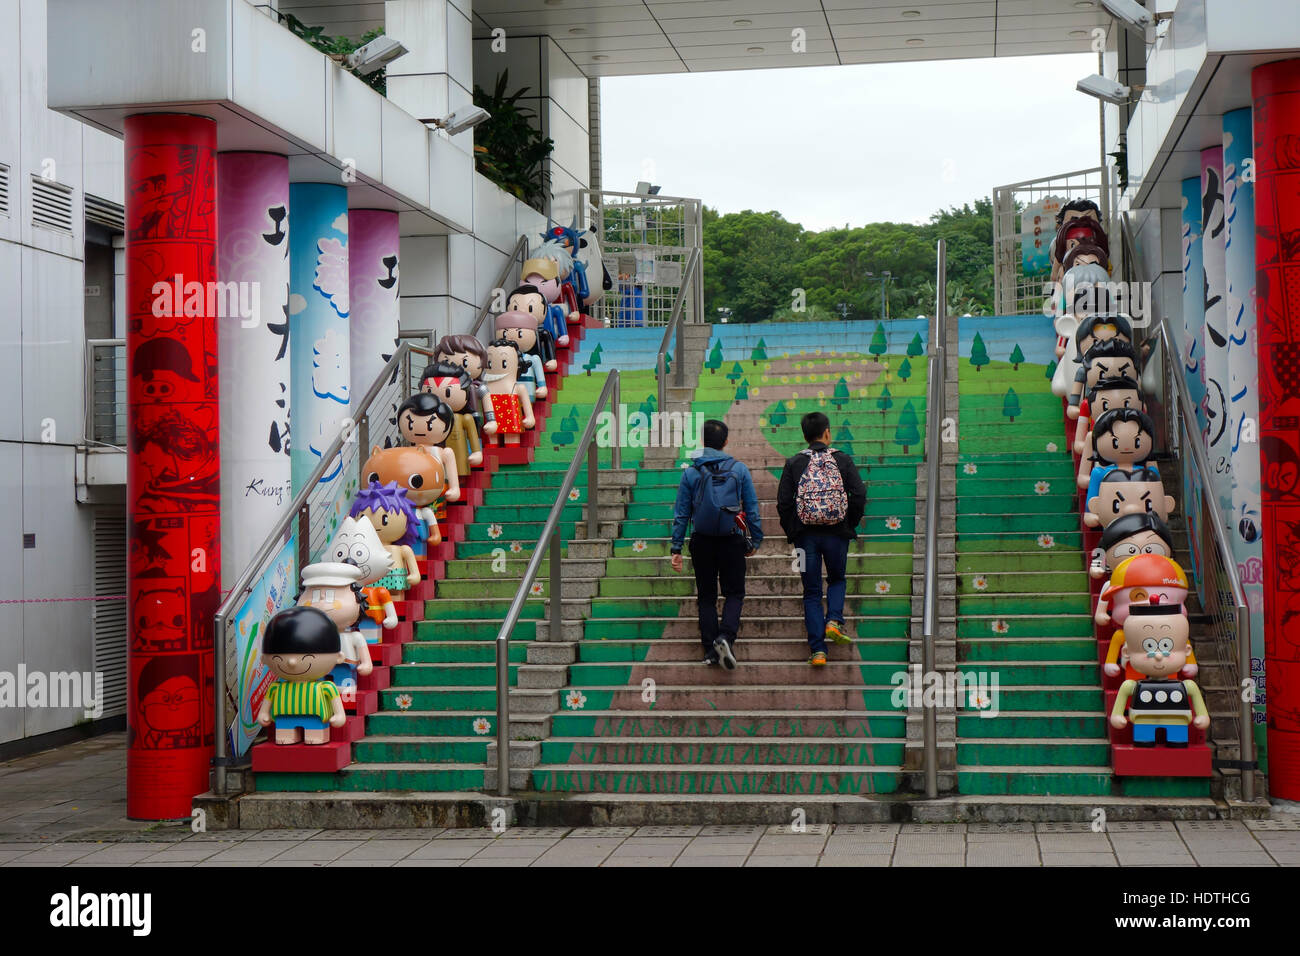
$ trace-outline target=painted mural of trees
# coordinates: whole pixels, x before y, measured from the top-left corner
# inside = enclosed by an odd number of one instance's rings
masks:
[[[589,377],[593,370],[601,364],[602,346],[598,343],[586,363],[582,367]]]
[[[773,411],[768,417],[768,423],[774,433],[776,432],[779,427],[785,424],[788,420],[786,409],[784,402],[778,402]]]
[[[835,406],[837,410],[842,409],[843,405],[850,400],[850,395],[846,379],[842,376],[836,384],[831,401]]]
[[[977,372],[981,370],[983,366],[989,364],[990,360],[986,346],[979,332],[974,335],[969,363],[976,368]]]
[[[757,365],[758,361],[768,359],[764,338],[760,338],[754,349],[752,351],[750,356],[752,364]]]
[[[924,352],[924,346],[919,331],[914,335],[907,348],[907,356],[914,358],[921,356]]]
[[[899,377],[905,382],[910,378],[913,373],[912,367],[908,358],[904,358],[898,370]]]
[[[1004,396],[1002,414],[1009,418],[1010,422],[1014,422],[1016,416],[1022,413],[1018,398],[1013,388],[1009,388]]]
[[[1014,347],[1009,359],[1013,366],[1013,371],[1018,371],[1019,364],[1025,362],[1025,357],[1018,342]]]
[[[716,340],[705,365],[714,375],[722,364],[723,358],[722,346],[720,340]]]
[[[893,442],[902,446],[903,454],[908,454],[911,446],[920,443],[917,414],[910,400],[905,403],[900,415]]]

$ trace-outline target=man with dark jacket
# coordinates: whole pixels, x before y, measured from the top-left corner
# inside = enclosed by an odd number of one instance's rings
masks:
[[[844,620],[848,547],[866,507],[866,490],[852,459],[846,454],[828,447],[831,440],[828,417],[819,411],[804,415],[800,426],[810,447],[787,460],[780,480],[777,508],[782,528],[801,559],[805,622],[811,653],[809,663],[814,666],[826,665],[826,638],[838,643],[850,643],[852,639]],[[824,561],[827,574],[826,607],[823,612],[821,570]]]
[[[707,420],[702,427],[704,451],[684,470],[676,500],[671,545],[671,568],[680,574],[684,565],[682,553],[688,525],[692,526],[689,547],[696,580],[700,635],[705,656],[704,664],[734,670],[738,664],[734,655],[745,591],[746,557],[756,551],[763,537],[755,488],[748,467],[723,451],[729,430],[723,421]],[[715,487],[732,509],[721,515],[716,508]],[[716,609],[719,583],[725,600],[721,623]]]

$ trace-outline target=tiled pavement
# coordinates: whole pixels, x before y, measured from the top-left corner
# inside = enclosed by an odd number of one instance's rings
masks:
[[[1300,865],[1300,815],[1276,814],[1271,820],[1114,823],[1098,834],[1086,823],[1022,824],[869,824],[810,825],[800,834],[785,826],[683,826],[556,828],[514,828],[500,834],[485,830],[215,831],[197,834],[181,826],[159,826],[125,820],[123,736],[105,736],[0,765],[0,866],[660,866],[1253,866]]]

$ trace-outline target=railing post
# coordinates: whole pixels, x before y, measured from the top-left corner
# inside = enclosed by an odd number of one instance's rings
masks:
[[[1247,802],[1253,801],[1255,796],[1254,745],[1254,694],[1243,694],[1239,685],[1238,692],[1240,700],[1240,759],[1242,763],[1242,799]],[[1235,612],[1238,647],[1238,663],[1240,680],[1244,681],[1251,678],[1251,648],[1250,615],[1248,606],[1237,605]]]
[[[225,615],[217,614],[214,621],[214,644],[216,652],[214,680],[214,773],[213,790],[218,795],[223,796],[227,793],[226,765],[228,758],[225,709],[226,687],[226,669],[225,664],[227,629]]]
[[[509,760],[509,635],[503,631],[496,640],[497,698],[497,749],[498,795],[504,797],[510,796]]]
[[[550,542],[549,590],[550,600],[549,617],[550,639],[555,642],[563,639],[562,544],[562,540],[558,528],[552,534]]]
[[[664,355],[661,353],[657,358],[657,370],[656,374],[658,397],[658,401],[657,410],[662,411],[666,398],[665,361]]]
[[[675,342],[674,383],[678,388],[684,386],[684,366],[682,360],[684,352],[684,316],[679,316],[677,320]],[[696,271],[692,268],[692,277]]]
[[[599,536],[599,528],[598,473],[599,463],[598,454],[599,450],[598,443],[592,439],[588,446],[588,521],[587,536],[589,540]]]
[[[611,374],[614,381],[613,390],[611,395],[613,418],[613,433],[614,439],[611,445],[611,469],[616,470],[621,469],[621,450],[623,410],[621,404],[621,379],[619,370],[613,370]]]

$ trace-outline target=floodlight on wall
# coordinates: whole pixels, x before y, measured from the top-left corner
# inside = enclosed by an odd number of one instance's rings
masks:
[[[370,41],[343,57],[341,61],[344,66],[362,75],[367,75],[375,72],[409,51],[402,43],[386,35],[382,35]]]
[[[420,122],[434,126],[445,131],[449,136],[453,136],[473,128],[489,119],[491,114],[483,108],[476,106],[465,106],[442,118],[422,118]]]
[[[1102,6],[1109,14],[1127,28],[1138,31],[1144,31],[1155,24],[1155,18],[1151,11],[1135,0],[1100,0]]]
[[[1123,106],[1131,101],[1134,90],[1140,90],[1142,87],[1129,87],[1099,75],[1094,74],[1079,80],[1076,85],[1076,90],[1111,104]]]
[[[659,194],[661,187],[645,181],[639,181],[636,186],[635,190],[635,194],[642,196],[651,196]]]

